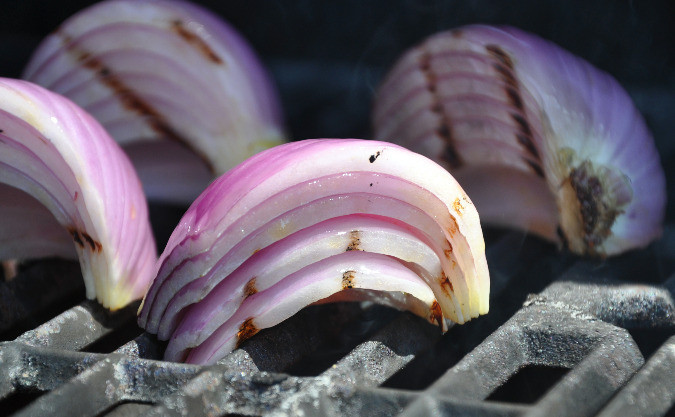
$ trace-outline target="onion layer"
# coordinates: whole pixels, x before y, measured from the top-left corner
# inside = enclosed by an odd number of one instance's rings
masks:
[[[447,171],[426,158],[395,145],[376,141],[324,139],[294,142],[259,153],[219,178],[195,201],[176,228],[158,262],[158,273],[139,313],[139,325],[168,343],[165,359],[201,363],[213,363],[255,332],[284,320],[308,304],[324,300],[343,290],[364,289],[345,293],[345,298],[387,300],[376,294],[380,291],[403,291],[407,297],[391,297],[389,304],[405,308],[446,329],[446,320],[463,323],[488,311],[489,279],[478,215],[467,195]]]
[[[185,2],[158,0],[113,0],[100,3],[83,10],[66,21],[38,47],[24,73],[25,78],[69,98],[93,115],[128,152],[150,198],[185,203],[191,202],[210,182],[214,174],[219,175],[260,150],[283,142],[279,100],[268,76],[244,39],[218,17],[199,7]],[[164,186],[168,181],[176,185],[171,190]]]
[[[376,138],[387,138],[438,161],[448,168],[472,197],[485,222],[523,228],[554,241],[564,241],[575,253],[605,256],[644,246],[660,235],[665,209],[665,179],[653,141],[641,116],[626,93],[612,77],[549,42],[515,29],[484,26],[469,26],[437,34],[403,55],[380,87],[375,102],[373,119]]]
[[[69,100],[25,81],[0,79],[0,209],[2,225],[0,229],[0,258],[29,258],[47,256],[79,257],[88,298],[97,298],[106,308],[117,309],[144,295],[151,281],[156,254],[148,217],[147,204],[139,181],[126,155],[94,119]]]

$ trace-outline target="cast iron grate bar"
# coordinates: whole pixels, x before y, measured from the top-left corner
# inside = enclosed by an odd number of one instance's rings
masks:
[[[193,415],[357,415],[388,416],[447,415],[482,416],[615,415],[618,410],[641,415],[665,415],[675,402],[672,386],[675,373],[675,336],[670,337],[644,364],[643,356],[627,329],[657,328],[675,334],[675,304],[669,279],[665,286],[628,284],[605,273],[599,278],[592,264],[578,262],[539,294],[530,296],[519,311],[424,390],[391,389],[380,386],[414,359],[434,348],[441,340],[437,329],[408,314],[388,314],[392,311],[376,305],[365,309],[355,304],[311,307],[276,327],[262,332],[212,367],[160,362],[164,344],[144,333],[108,354],[83,351],[135,319],[136,304],[115,314],[106,313],[94,302],[85,301],[11,341],[0,343],[0,406],[16,397],[31,400],[13,415],[20,416],[62,415],[74,416]],[[491,394],[527,366],[570,369],[532,404],[510,403],[488,400]],[[344,352],[343,357],[315,376],[295,376],[287,373],[341,334],[352,332],[362,339]],[[369,318],[380,316],[366,332],[359,328],[366,311]],[[443,339],[454,336],[452,329]]]

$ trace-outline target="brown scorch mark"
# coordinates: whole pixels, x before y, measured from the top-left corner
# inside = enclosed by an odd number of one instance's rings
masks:
[[[351,289],[354,288],[354,282],[356,271],[352,270],[348,270],[348,271],[343,272],[342,279],[342,288],[343,290],[347,289]]]
[[[435,323],[440,326],[442,326],[443,315],[442,312],[441,308],[439,304],[435,299],[431,304],[430,309],[430,317],[429,319],[431,323]]]
[[[67,229],[70,234],[77,245],[81,248],[89,247],[92,251],[97,253],[102,251],[102,244],[92,238],[89,234],[85,232],[72,227],[68,227]]]
[[[449,296],[451,292],[455,292],[452,284],[450,280],[445,273],[446,272],[441,272],[441,277],[439,277],[439,283],[441,287],[442,290]]]
[[[245,298],[247,298],[252,295],[258,292],[257,288],[256,287],[256,277],[252,277],[247,283],[244,289]]]
[[[174,20],[171,24],[171,28],[182,38],[187,42],[195,47],[205,56],[212,62],[216,64],[223,64],[223,61],[203,39],[186,27],[182,21],[178,20]]]
[[[197,149],[191,146],[188,141],[170,126],[165,117],[160,114],[157,110],[141,97],[139,96],[118,77],[98,58],[87,51],[81,49],[74,43],[70,37],[60,32],[56,32],[62,39],[63,44],[67,51],[73,55],[84,67],[89,69],[96,73],[100,81],[109,88],[122,104],[127,109],[137,114],[156,132],[160,135],[176,142],[193,152],[207,165],[211,172],[215,172],[214,167],[206,156]]]
[[[520,89],[520,85],[515,75],[515,71],[513,62],[511,58],[503,49],[496,45],[486,45],[485,48],[488,53],[495,61],[493,67],[501,79],[504,84],[504,88],[507,99],[511,106],[516,110],[509,114],[518,127],[518,132],[515,134],[517,142],[523,147],[529,156],[529,157],[522,158],[535,174],[543,178],[545,175],[541,165],[541,158],[538,150],[534,142],[532,130],[525,116],[525,107]]]
[[[426,80],[426,87],[432,98],[431,111],[439,117],[439,124],[436,128],[436,134],[444,141],[445,145],[440,157],[448,163],[451,168],[459,168],[463,163],[457,150],[451,127],[451,120],[448,114],[444,110],[441,99],[437,92],[437,77],[431,67],[431,53],[425,52],[420,55],[418,62],[419,68]]]
[[[356,230],[352,230],[350,233],[350,242],[345,251],[351,251],[355,250],[360,251],[360,243],[361,245],[360,238],[360,231]]]
[[[241,325],[237,333],[237,339],[236,348],[239,348],[242,343],[260,331],[261,330],[257,328],[253,322],[254,318],[252,317],[245,320]]]

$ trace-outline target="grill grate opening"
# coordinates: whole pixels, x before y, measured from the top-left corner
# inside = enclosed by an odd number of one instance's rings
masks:
[[[386,381],[382,386],[386,388],[392,388],[418,391],[425,390],[461,359],[475,348],[481,341],[495,330],[506,319],[499,321],[494,320],[490,321],[482,317],[474,320],[474,327],[468,326],[453,326],[432,348],[417,355],[412,361]]]
[[[0,280],[0,340],[12,340],[25,332],[34,328],[74,306],[85,298],[85,289],[78,262],[55,259],[46,259],[46,260],[27,262],[19,266],[18,275],[9,281]]]
[[[358,303],[347,303],[358,309],[358,313],[338,331],[327,329],[320,336],[322,340],[319,345],[300,360],[284,371],[289,375],[302,377],[307,376],[318,376],[340,360],[365,340],[370,339],[371,335],[398,316],[400,312],[392,308],[379,305],[375,305],[361,309]],[[334,307],[330,304],[308,307],[318,315],[330,315],[336,313],[331,311]]]
[[[635,329],[627,329],[633,339],[637,345],[644,358],[647,360],[675,333],[675,329],[671,328],[637,328]]]
[[[44,394],[44,391],[28,389],[18,389],[6,398],[0,401],[0,409],[3,415],[11,415],[31,403]]]
[[[495,390],[486,400],[513,403],[533,404],[560,380],[566,375],[569,369],[562,367],[554,367],[538,365],[529,365],[522,368],[505,383]]]
[[[83,350],[84,352],[97,353],[111,353],[129,341],[138,337],[144,332],[138,326],[135,318],[131,318],[122,323],[119,327],[115,327],[113,331],[100,338]]]

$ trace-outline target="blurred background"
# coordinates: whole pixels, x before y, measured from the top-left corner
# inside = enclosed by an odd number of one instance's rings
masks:
[[[553,41],[613,75],[628,91],[644,115],[654,134],[667,176],[670,199],[668,210],[669,224],[674,220],[675,140],[670,140],[675,126],[675,5],[672,0],[648,1],[613,0],[522,0],[518,1],[484,0],[462,1],[455,0],[321,1],[300,0],[288,1],[269,0],[227,1],[195,1],[219,14],[247,38],[272,73],[282,96],[289,134],[294,139],[321,137],[370,137],[369,116],[373,94],[383,76],[403,52],[432,33],[471,23],[507,24],[532,32]],[[0,4],[0,76],[19,77],[37,43],[69,16],[96,2],[84,0],[49,2],[34,0],[3,0]]]

